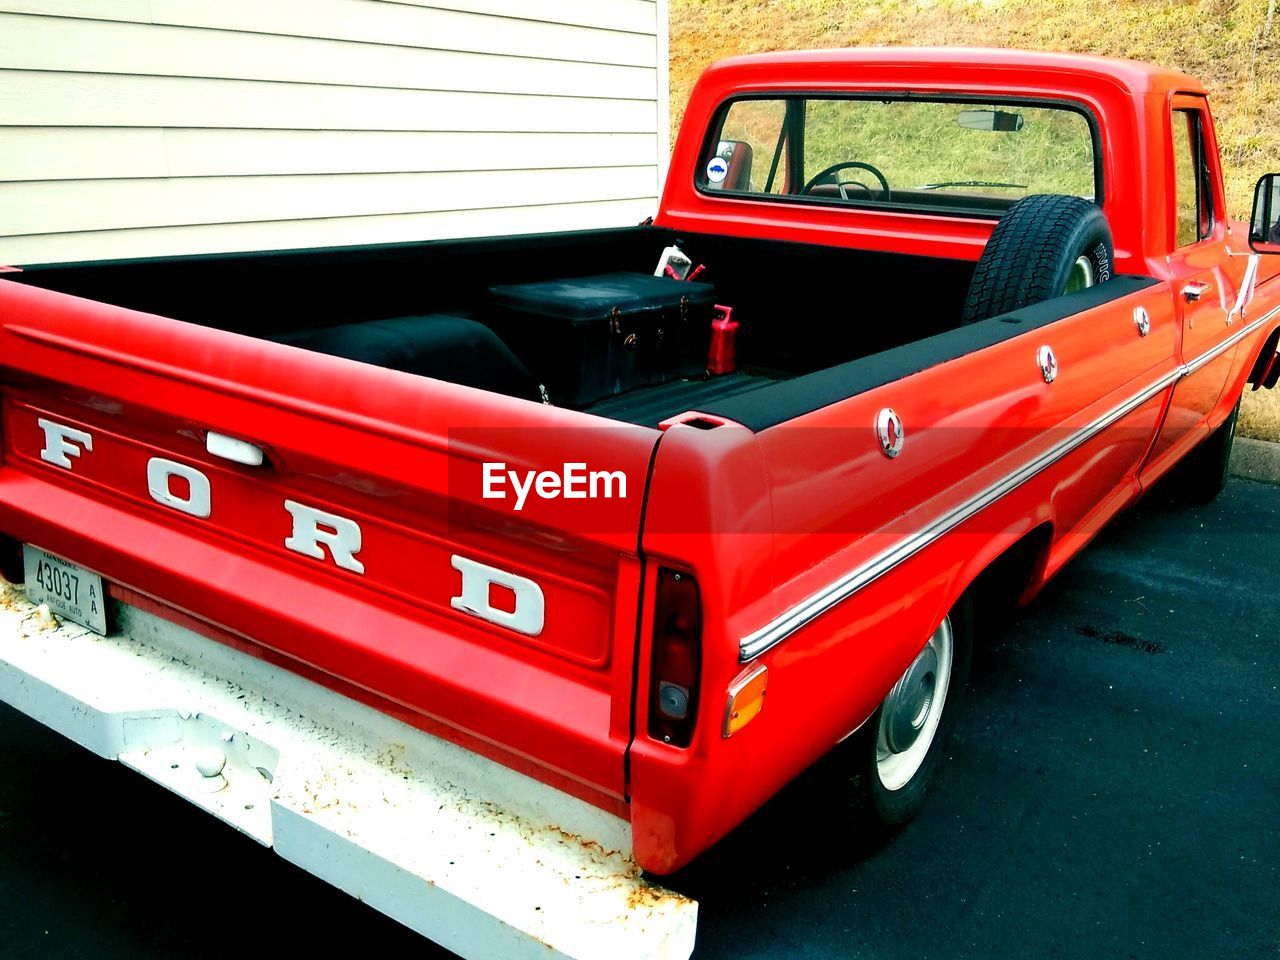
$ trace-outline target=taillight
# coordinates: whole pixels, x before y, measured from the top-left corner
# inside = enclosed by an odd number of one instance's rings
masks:
[[[676,746],[686,747],[691,741],[696,721],[701,664],[701,640],[702,618],[698,585],[690,574],[661,567],[658,578],[651,661],[651,688],[648,729],[651,737]]]

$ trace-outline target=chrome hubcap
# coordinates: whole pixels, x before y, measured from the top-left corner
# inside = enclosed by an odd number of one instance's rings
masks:
[[[895,791],[906,785],[919,770],[935,738],[947,695],[951,673],[954,645],[951,625],[948,617],[940,625],[885,699],[881,708],[877,737],[877,770],[884,787]]]
[[[1069,293],[1088,288],[1094,286],[1094,268],[1090,259],[1086,256],[1081,256],[1074,263],[1068,276],[1064,293]]]
[[[893,753],[900,753],[908,749],[918,738],[924,726],[936,689],[938,659],[936,650],[932,644],[927,644],[915,661],[898,681],[884,702],[883,710],[886,745]]]

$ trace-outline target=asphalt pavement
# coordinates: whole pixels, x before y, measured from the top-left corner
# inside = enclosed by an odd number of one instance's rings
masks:
[[[1007,629],[986,636],[947,759],[925,812],[889,843],[871,846],[841,826],[841,805],[831,767],[809,773],[672,883],[701,901],[698,958],[1182,958],[1275,958],[1280,952],[1280,554],[1280,488],[1234,477],[1218,502],[1191,510],[1146,502],[1116,522]],[[276,955],[443,957],[443,952],[117,765],[99,760],[7,708],[0,706],[0,958],[219,958]]]

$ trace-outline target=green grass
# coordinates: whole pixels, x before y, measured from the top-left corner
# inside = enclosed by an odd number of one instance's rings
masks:
[[[1248,217],[1254,183],[1263,172],[1280,171],[1280,15],[1268,26],[1265,0],[888,0],[670,0],[672,108],[673,129],[679,124],[691,86],[707,63],[733,54],[783,49],[834,48],[867,45],[966,45],[1073,51],[1144,60],[1180,69],[1201,79],[1209,90],[1225,170],[1229,213],[1241,219]],[[1247,392],[1240,427],[1243,434],[1280,441],[1280,390]],[[947,179],[1009,179],[997,177],[931,175],[925,162],[915,158],[909,174],[925,181]],[[939,169],[956,169],[973,161],[971,155],[944,156]]]

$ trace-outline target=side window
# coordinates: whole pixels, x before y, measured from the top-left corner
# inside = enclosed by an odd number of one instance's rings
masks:
[[[702,173],[705,189],[768,194],[786,193],[787,185],[786,102],[781,100],[740,100],[731,105],[722,127],[716,150]]]
[[[1180,247],[1195,243],[1208,237],[1212,232],[1214,221],[1211,184],[1202,131],[1202,114],[1199,110],[1180,109],[1173,112],[1173,126],[1175,173],[1176,246]]]

